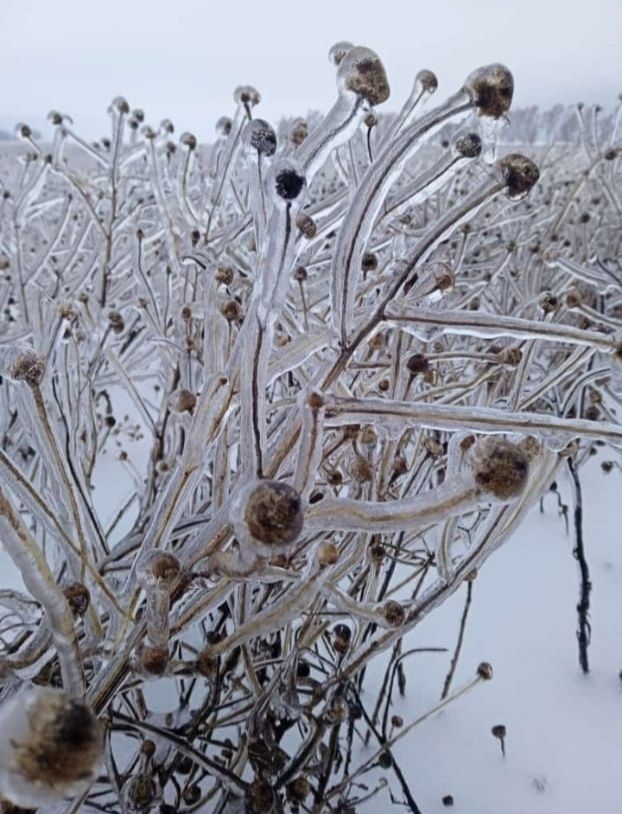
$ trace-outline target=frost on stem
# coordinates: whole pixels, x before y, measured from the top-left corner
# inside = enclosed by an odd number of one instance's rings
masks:
[[[17,805],[27,807],[43,806],[70,796],[78,795],[88,789],[100,766],[102,755],[102,733],[100,725],[90,708],[84,702],[73,699],[61,691],[43,687],[31,687],[18,693],[3,704],[0,713],[3,735],[0,745],[0,786],[3,795]]]

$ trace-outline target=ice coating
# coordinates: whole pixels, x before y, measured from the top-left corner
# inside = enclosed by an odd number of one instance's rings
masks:
[[[389,81],[380,56],[364,45],[341,42],[331,49],[327,78],[334,100],[324,114],[297,107],[306,117],[270,122],[254,117],[260,94],[251,86],[240,87],[206,146],[201,130],[183,132],[118,98],[110,105],[108,133],[95,144],[78,136],[67,114],[52,110],[53,142],[44,146],[27,122],[0,162],[0,480],[0,536],[4,553],[23,584],[0,589],[0,718],[24,682],[54,693],[86,723],[101,715],[107,728],[105,763],[86,770],[77,787],[59,783],[70,768],[48,759],[55,784],[85,797],[58,801],[59,814],[95,808],[266,809],[276,804],[289,814],[304,806],[349,810],[361,801],[361,775],[385,767],[387,784],[368,785],[374,808],[396,799],[397,740],[434,713],[492,676],[491,666],[477,658],[463,687],[447,676],[440,701],[409,721],[411,631],[457,591],[470,598],[476,576],[542,498],[548,523],[571,519],[585,470],[618,478],[622,431],[619,418],[622,293],[618,258],[620,198],[619,111],[512,112],[510,148],[504,128],[514,87],[510,72],[498,64],[477,70],[450,97],[438,99],[438,78],[428,69],[418,72],[405,100],[388,100]],[[20,783],[10,767],[0,790],[15,788],[27,805],[44,786]],[[443,640],[415,656],[457,663]],[[398,688],[407,697],[403,716],[389,714]],[[384,702],[369,690],[385,670]],[[574,493],[560,495],[565,475],[570,473]]]

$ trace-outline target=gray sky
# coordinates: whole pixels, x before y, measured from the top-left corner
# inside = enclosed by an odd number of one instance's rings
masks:
[[[622,88],[622,0],[364,0],[219,0],[26,0],[0,0],[0,127],[11,128],[20,119],[40,127],[48,110],[55,107],[74,116],[78,131],[91,138],[107,133],[106,108],[113,95],[124,94],[132,106],[142,107],[153,124],[167,115],[179,130],[192,129],[203,140],[211,139],[216,118],[233,111],[232,92],[237,84],[254,84],[264,96],[256,115],[276,121],[281,115],[303,115],[310,109],[325,110],[335,97],[334,70],[327,60],[328,47],[342,38],[375,49],[385,62],[393,93],[383,109],[396,109],[408,93],[415,73],[422,67],[433,69],[440,79],[439,95],[452,92],[473,68],[497,60],[511,67],[516,81],[515,106],[583,101],[612,105]]]

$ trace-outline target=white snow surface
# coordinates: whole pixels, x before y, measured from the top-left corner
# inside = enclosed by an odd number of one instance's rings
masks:
[[[423,813],[453,812],[460,814],[611,814],[622,811],[620,776],[622,767],[622,613],[622,549],[620,545],[622,477],[618,469],[605,477],[600,468],[602,451],[581,470],[584,504],[584,536],[592,583],[590,673],[584,676],[578,664],[576,634],[579,581],[573,550],[572,508],[568,484],[560,479],[560,490],[569,507],[570,533],[566,535],[563,519],[558,516],[555,495],[546,496],[544,515],[535,507],[519,532],[488,560],[474,583],[473,600],[453,689],[470,680],[478,663],[485,660],[494,665],[494,680],[481,684],[415,729],[394,747],[393,754],[408,780],[413,796]],[[402,715],[406,725],[437,703],[458,631],[465,595],[463,588],[421,623],[404,648],[446,645],[450,653],[413,655],[407,662],[408,685],[405,699],[398,699],[392,712]],[[409,810],[399,806],[391,808],[382,792],[356,810],[368,813]],[[505,760],[490,727],[503,723],[507,729]],[[390,770],[385,775],[397,799],[402,796]],[[370,786],[380,775],[376,771],[360,778]],[[444,795],[453,795],[454,807],[443,806]],[[364,698],[372,706],[371,684]]]

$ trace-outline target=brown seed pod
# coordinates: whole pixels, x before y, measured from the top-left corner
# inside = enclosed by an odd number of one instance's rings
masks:
[[[478,666],[476,671],[479,678],[486,680],[491,680],[493,677],[493,669],[491,664],[487,662],[481,662]]]
[[[181,571],[181,566],[179,560],[170,552],[156,552],[152,557],[150,561],[150,567],[154,577],[158,579],[170,582],[176,579],[179,575]]]
[[[197,399],[196,394],[186,389],[183,388],[177,391],[174,404],[174,408],[177,413],[181,413],[185,412],[192,413],[196,405]]]
[[[352,463],[350,467],[350,472],[355,481],[359,483],[363,483],[372,482],[374,474],[371,464],[362,455],[357,455]]]
[[[168,649],[148,644],[143,644],[138,649],[136,655],[136,662],[139,669],[152,676],[160,676],[164,674],[168,665],[169,654]]]
[[[76,582],[68,585],[62,590],[66,598],[74,616],[79,617],[83,616],[87,612],[90,602],[90,593],[88,589],[85,585]]]
[[[518,200],[526,196],[539,179],[540,173],[536,164],[528,158],[520,154],[509,154],[496,162],[497,169],[506,184],[506,193],[508,197],[513,200]]]
[[[392,627],[400,627],[404,622],[406,618],[406,612],[403,606],[398,602],[394,600],[388,600],[383,607],[383,614],[388,624]]]
[[[318,546],[317,553],[317,558],[318,562],[322,567],[335,564],[339,558],[339,549],[335,544],[329,541],[324,541]]]
[[[0,784],[4,793],[15,805],[27,807],[47,806],[65,797],[80,794],[88,788],[99,768],[103,747],[101,726],[88,705],[60,690],[37,686],[19,692],[2,705],[3,738],[0,744]]]
[[[144,812],[150,809],[158,791],[154,779],[148,774],[143,773],[134,777],[130,778],[124,790],[127,804],[130,811],[137,812]]]
[[[276,793],[272,785],[268,780],[262,779],[255,779],[249,786],[247,792],[247,801],[246,811],[250,814],[271,814],[275,809],[277,801]]]
[[[243,518],[247,531],[253,539],[269,547],[288,546],[297,539],[303,529],[303,513],[300,495],[293,487],[283,482],[271,480],[265,480],[253,483],[244,497]]]
[[[290,132],[290,140],[295,146],[299,146],[307,138],[309,131],[307,122],[303,119],[297,119],[295,122]]]
[[[306,213],[302,212],[297,215],[296,224],[298,228],[306,238],[311,239],[317,234],[317,226],[313,218]]]
[[[24,381],[29,387],[33,388],[38,387],[43,377],[45,369],[45,363],[43,358],[31,351],[26,351],[17,357],[9,369],[9,373],[16,381]]]
[[[286,787],[286,792],[289,800],[294,803],[301,803],[309,794],[311,789],[309,783],[305,777],[300,775],[291,780]]]
[[[429,367],[429,361],[426,356],[420,353],[416,353],[411,355],[410,355],[406,362],[406,366],[411,374],[416,375],[428,371]]]
[[[491,497],[504,502],[518,498],[522,493],[528,480],[529,470],[529,461],[526,454],[517,445],[497,436],[489,436],[477,442],[469,452],[469,459],[477,486],[486,497]]]
[[[514,82],[512,74],[508,68],[498,63],[482,67],[472,72],[467,78],[464,89],[470,98],[477,115],[498,119],[506,114],[511,105],[514,89]]]
[[[223,284],[229,286],[233,282],[234,276],[234,270],[229,266],[223,266],[221,265],[216,268],[215,274],[215,278],[218,283]]]
[[[345,41],[339,41],[332,46],[329,50],[329,59],[334,65],[338,66],[349,51],[354,47],[352,43]]]
[[[384,67],[378,55],[370,49],[364,47],[356,46],[348,51],[340,62],[338,68],[337,76],[339,88],[356,94],[364,98],[373,106],[380,104],[388,99],[390,95],[390,88]]]

